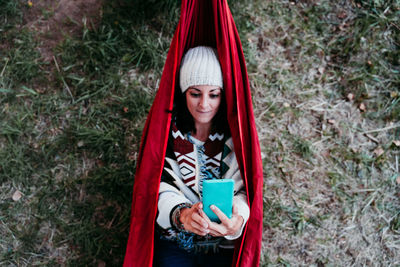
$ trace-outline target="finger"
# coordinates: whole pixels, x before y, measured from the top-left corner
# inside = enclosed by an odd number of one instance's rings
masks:
[[[202,203],[200,202],[195,203],[192,207],[192,209],[196,210],[197,211],[200,209],[202,209]]]
[[[206,224],[210,224],[211,222],[211,221],[207,215],[205,213],[203,209],[202,208],[199,212],[200,216],[208,223]]]
[[[210,206],[211,209],[217,216],[220,220],[222,224],[227,224],[229,223],[229,219],[217,206],[213,205]]]
[[[212,236],[216,237],[223,236],[222,234],[216,231],[212,230],[210,230],[209,234]]]
[[[199,224],[200,225],[202,225],[202,227],[206,228],[208,227],[208,223],[206,219],[201,216],[201,214],[197,213],[193,213],[192,216],[192,220]]]
[[[213,222],[210,223],[208,228],[210,232],[214,232],[218,234],[218,236],[223,236],[227,233],[227,229],[226,228],[223,224],[220,224]]]
[[[190,225],[192,229],[189,229],[189,231],[191,231],[195,233],[196,234],[204,236],[205,235],[209,233],[209,230],[203,227],[194,221],[193,220],[190,224]]]
[[[236,204],[233,204],[232,211],[232,215],[237,215],[238,213],[238,208]]]

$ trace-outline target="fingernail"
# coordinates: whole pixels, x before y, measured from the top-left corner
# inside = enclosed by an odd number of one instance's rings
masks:
[[[211,209],[215,209],[215,206],[213,205],[210,206]]]

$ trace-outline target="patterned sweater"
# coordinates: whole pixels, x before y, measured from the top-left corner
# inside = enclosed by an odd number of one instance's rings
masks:
[[[188,134],[182,134],[173,124],[168,142],[164,167],[159,191],[158,212],[156,221],[162,233],[162,237],[172,240],[176,239],[180,232],[173,225],[171,219],[171,213],[177,205],[184,203],[189,203],[194,204],[202,200],[202,180],[211,178],[216,179],[229,178],[234,180],[234,197],[233,202],[238,208],[239,215],[243,217],[244,221],[241,229],[234,236],[225,236],[225,239],[231,240],[239,238],[249,217],[249,207],[247,203],[247,197],[237,162],[231,137],[227,138],[222,134],[214,133],[210,135],[205,143],[192,137]],[[197,240],[201,240],[202,237],[196,236]]]

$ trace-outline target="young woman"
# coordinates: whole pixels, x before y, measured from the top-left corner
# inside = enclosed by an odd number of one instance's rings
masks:
[[[212,266],[259,267],[262,240],[263,208],[263,179],[260,149],[253,112],[250,87],[247,74],[246,65],[238,33],[226,0],[182,0],[180,19],[170,46],[158,90],[144,127],[135,174],[129,235],[124,262],[124,267],[177,266]],[[202,199],[202,180],[228,178],[234,181],[234,202],[232,215],[229,219],[215,208],[214,212],[220,217],[221,223],[213,223],[203,214]],[[217,48],[203,47],[198,46],[211,46]]]
[[[234,240],[240,236],[249,216],[249,207],[247,203],[247,197],[236,159],[232,140],[227,123],[222,74],[216,50],[210,47],[200,46],[188,50],[181,63],[180,70],[180,91],[176,97],[171,128],[163,171],[159,190],[157,223],[158,227],[157,244],[155,260],[157,266],[231,266],[233,256]],[[220,179],[227,178],[234,180],[234,195],[232,215],[230,219],[215,206],[210,207],[219,218],[221,223],[211,222],[203,210],[202,203],[202,182],[207,179]]]

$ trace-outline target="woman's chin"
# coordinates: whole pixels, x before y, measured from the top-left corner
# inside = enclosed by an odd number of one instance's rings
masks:
[[[199,119],[195,119],[195,123],[197,124],[204,125],[211,124],[212,120],[212,118],[203,118]]]

